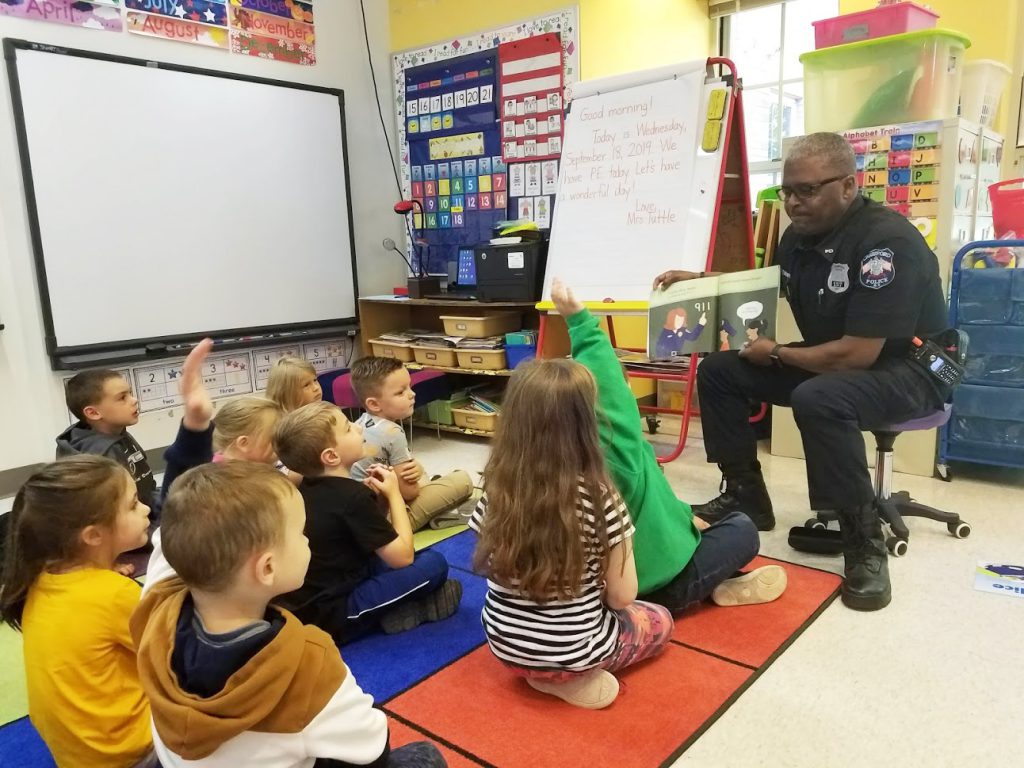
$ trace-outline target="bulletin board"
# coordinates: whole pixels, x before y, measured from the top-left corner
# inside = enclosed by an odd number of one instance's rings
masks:
[[[411,196],[420,203],[423,213],[413,214],[413,224],[427,272],[445,274],[448,262],[456,258],[458,245],[479,243],[488,239],[495,223],[505,218],[507,206],[505,166],[500,154],[499,130],[496,121],[496,84],[497,52],[492,50],[468,54],[446,61],[412,67],[405,71],[406,131],[411,169]]]
[[[427,172],[434,174],[434,192],[440,191],[441,173],[447,173],[449,195],[437,195],[437,229],[424,228],[418,231],[430,245],[428,262],[432,273],[445,273],[448,263],[456,258],[458,244],[475,244],[489,235],[490,225],[483,222],[519,217],[518,200],[512,200],[513,172],[523,183],[522,197],[533,203],[533,198],[543,196],[544,162],[548,162],[549,191],[553,195],[557,176],[557,162],[535,160],[536,170],[530,173],[539,185],[530,185],[531,195],[527,198],[527,168],[523,162],[508,164],[503,156],[498,96],[501,76],[500,70],[481,75],[489,66],[465,67],[474,55],[493,59],[492,64],[497,67],[498,49],[501,44],[556,34],[561,50],[561,102],[564,110],[567,89],[579,79],[578,8],[571,7],[529,21],[445,41],[431,46],[399,53],[392,57],[398,142],[401,148],[400,175],[403,197],[412,199],[414,182],[421,182],[424,202],[430,197],[426,192]],[[446,130],[444,93],[449,90],[455,93],[473,88],[465,78],[457,86],[454,76],[476,71],[482,85],[495,84],[489,109],[492,130],[466,131],[456,129],[460,108],[452,101],[451,128]],[[409,130],[412,126],[410,111],[416,111],[419,119],[420,97],[406,92],[411,79],[417,85],[442,80],[441,85],[428,93],[442,97],[440,114],[428,111],[428,126],[433,127],[435,113],[440,118],[437,138],[447,138],[447,142],[435,142],[435,158],[430,158],[429,143],[423,144],[422,121],[416,120],[416,136]],[[447,200],[449,228],[441,228],[440,198],[456,196],[452,191],[456,177],[462,179],[463,197],[462,225],[457,227],[451,199]],[[441,143],[450,144],[448,150],[456,153],[478,148],[476,136],[457,140],[450,137],[480,132],[485,149],[470,159],[476,160],[476,168],[466,168],[466,157],[442,156]],[[408,77],[411,69],[426,73],[437,64],[443,71],[448,63],[452,71],[437,78]],[[477,193],[466,193],[471,171],[475,169]],[[478,213],[469,217],[469,194],[474,194]],[[491,205],[491,214],[484,214],[480,202]],[[481,192],[481,183],[491,185],[490,192]],[[451,83],[443,83],[446,77],[452,77]],[[411,242],[405,248],[411,256]]]

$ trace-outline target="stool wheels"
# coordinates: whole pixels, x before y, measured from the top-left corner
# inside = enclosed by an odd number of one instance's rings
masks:
[[[646,415],[645,418],[647,427],[649,434],[653,435],[656,434],[660,425],[660,420],[656,416],[652,415]]]
[[[804,524],[804,528],[815,530],[823,530],[827,528],[827,523],[821,520],[817,517],[813,517],[806,520]]]
[[[971,534],[971,525],[965,522],[960,522],[958,523],[948,523],[947,528],[950,534],[959,539],[965,539]]]
[[[908,552],[908,541],[891,535],[886,541],[886,546],[889,552],[895,557],[902,557]]]

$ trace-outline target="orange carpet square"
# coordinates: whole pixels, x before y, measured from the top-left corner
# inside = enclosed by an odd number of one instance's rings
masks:
[[[761,605],[724,608],[706,604],[687,612],[675,622],[674,640],[756,668],[768,661],[785,643],[834,598],[842,579],[835,574],[774,559],[758,556],[747,569],[773,564],[782,565],[787,571],[788,584],[785,593],[776,601]]]
[[[549,765],[590,767],[604,765],[658,766],[675,753],[754,673],[749,669],[672,643],[661,656],[619,673],[622,689],[615,703],[601,712],[579,709],[535,691],[496,660],[487,647],[481,647],[385,705],[385,709],[487,763],[504,768],[536,768]]]

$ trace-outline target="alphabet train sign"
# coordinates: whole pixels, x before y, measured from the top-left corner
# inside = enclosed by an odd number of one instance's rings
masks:
[[[217,48],[235,53],[309,66],[316,64],[313,0],[0,0],[0,15],[18,17],[108,31],[137,34]]]

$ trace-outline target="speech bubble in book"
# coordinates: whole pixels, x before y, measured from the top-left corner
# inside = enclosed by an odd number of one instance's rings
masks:
[[[756,301],[751,301],[740,305],[737,309],[737,316],[743,320],[751,320],[760,317],[764,309],[762,302]]]

